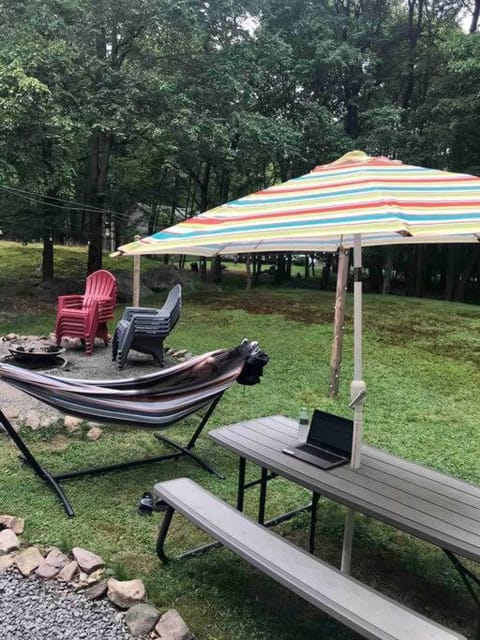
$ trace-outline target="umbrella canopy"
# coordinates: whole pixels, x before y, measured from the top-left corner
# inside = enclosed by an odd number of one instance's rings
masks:
[[[125,254],[180,253],[208,256],[239,253],[334,251],[338,246],[353,247],[353,235],[362,233],[362,246],[385,244],[439,242],[477,242],[480,229],[480,178],[469,175],[453,173],[407,165],[382,157],[370,157],[358,150],[347,154],[335,162],[317,167],[310,173],[222,205],[153,235],[120,247],[119,251]]]

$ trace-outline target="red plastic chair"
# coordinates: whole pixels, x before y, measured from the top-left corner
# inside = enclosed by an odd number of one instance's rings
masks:
[[[91,355],[96,337],[102,338],[106,346],[109,340],[107,325],[107,321],[113,318],[116,299],[116,279],[111,273],[105,270],[100,270],[88,275],[86,282],[85,294],[58,296],[58,302],[55,332],[57,345],[60,346],[63,337],[80,337],[85,344],[86,355]]]

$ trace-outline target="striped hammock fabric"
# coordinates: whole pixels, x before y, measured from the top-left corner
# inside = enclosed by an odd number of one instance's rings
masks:
[[[317,167],[310,173],[225,204],[143,239],[120,247],[119,252],[125,254],[181,253],[207,256],[238,253],[292,251],[334,251],[341,245],[346,247],[353,246],[353,234],[362,234],[362,246],[403,243],[448,242],[477,242],[480,231],[480,181],[478,177],[407,165],[384,157],[371,157],[358,150],[347,154],[335,162]]]
[[[65,413],[87,419],[106,423],[123,424],[144,428],[163,428],[175,423],[215,400],[235,382],[241,373],[247,358],[258,350],[258,344],[246,341],[237,347],[230,349],[222,349],[206,353],[174,366],[142,377],[113,380],[81,380],[56,377],[31,371],[12,365],[0,364],[0,380],[13,386]]]

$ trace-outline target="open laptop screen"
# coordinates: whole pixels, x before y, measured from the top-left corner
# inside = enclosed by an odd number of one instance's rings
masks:
[[[341,417],[315,409],[312,418],[307,443],[320,447],[325,448],[339,454],[350,458],[352,449],[353,425],[353,421],[349,419]]]

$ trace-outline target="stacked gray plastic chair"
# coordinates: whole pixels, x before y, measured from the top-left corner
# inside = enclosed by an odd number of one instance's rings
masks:
[[[181,309],[182,289],[180,285],[176,285],[169,293],[165,303],[161,309],[142,307],[126,307],[122,318],[118,323],[113,337],[112,348],[113,360],[117,361],[119,369],[124,368],[130,349],[152,355],[159,365],[163,366],[164,351],[163,342],[173,329],[179,318]]]

